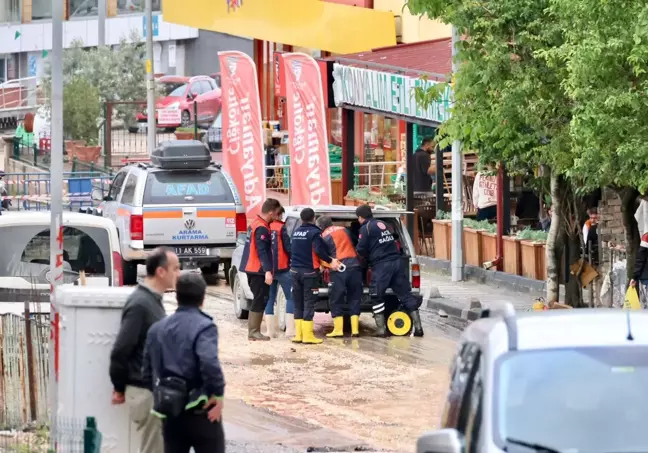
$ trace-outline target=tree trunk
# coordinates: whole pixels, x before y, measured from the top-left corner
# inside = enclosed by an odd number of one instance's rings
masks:
[[[626,251],[627,261],[627,276],[629,281],[632,277],[632,273],[636,257],[640,242],[640,234],[637,222],[634,216],[639,204],[638,200],[639,192],[633,188],[623,188],[616,191],[621,200],[621,207],[623,224],[625,232]],[[611,267],[614,263],[610,263]]]
[[[564,229],[563,225],[564,221],[562,213],[562,203],[564,198],[565,190],[564,184],[561,183],[562,178],[553,171],[550,178],[550,190],[552,202],[551,211],[551,225],[548,233],[546,245],[547,279],[546,301],[550,303],[559,301],[560,275],[560,260],[563,247],[560,239],[561,233]]]

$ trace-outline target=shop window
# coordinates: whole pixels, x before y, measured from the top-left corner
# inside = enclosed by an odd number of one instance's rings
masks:
[[[145,0],[117,0],[118,14],[128,14],[139,13],[144,12],[145,4]],[[161,0],[152,0],[152,7],[154,12],[158,12],[161,11]]]
[[[32,0],[32,21],[50,19],[52,18],[52,4],[51,0]]]
[[[70,17],[90,17],[98,15],[98,0],[70,0]]]
[[[382,187],[393,184],[397,174],[398,160],[399,156],[398,139],[398,120],[375,114],[364,114],[364,154],[363,158],[364,164],[361,165],[361,185],[368,185],[374,187]]]
[[[21,0],[3,0],[0,3],[0,23],[21,22],[21,8],[22,4]]]
[[[342,108],[328,108],[330,121],[329,128],[329,142],[338,146],[342,146]]]

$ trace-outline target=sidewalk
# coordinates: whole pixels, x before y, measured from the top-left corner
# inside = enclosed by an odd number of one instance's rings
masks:
[[[531,309],[534,301],[537,297],[545,297],[544,293],[536,290],[526,291],[517,291],[502,285],[486,284],[470,280],[459,282],[452,282],[451,277],[440,272],[421,258],[421,282],[423,298],[423,308],[435,311],[441,311],[450,316],[471,320],[478,319],[481,308],[487,308],[491,304],[497,302],[509,302],[519,311],[527,311]]]

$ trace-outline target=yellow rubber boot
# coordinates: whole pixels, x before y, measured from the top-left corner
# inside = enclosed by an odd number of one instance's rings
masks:
[[[301,326],[302,330],[302,343],[307,344],[320,344],[324,341],[314,336],[313,329],[314,321],[303,321]]]
[[[301,343],[302,341],[302,326],[303,320],[301,319],[296,319],[294,320],[295,332],[295,336],[290,340],[293,342],[297,343]]]
[[[343,329],[344,320],[342,316],[338,316],[338,317],[333,318],[334,324],[334,330],[330,333],[325,336],[333,338],[339,337],[343,337],[344,336]]]
[[[351,325],[352,337],[358,337],[359,335],[359,317],[358,315],[355,315],[351,316]]]

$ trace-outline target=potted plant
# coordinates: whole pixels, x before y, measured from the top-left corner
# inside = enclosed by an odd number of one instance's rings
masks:
[[[516,236],[504,236],[503,239],[503,269],[505,273],[516,275],[522,275],[521,240]]]
[[[479,228],[483,230],[481,234],[482,238],[482,263],[492,261],[497,258],[497,243],[496,224],[491,223],[486,220],[478,221]]]
[[[463,234],[464,246],[463,248],[464,252],[464,260],[466,264],[477,266],[481,266],[483,262],[482,251],[482,233],[484,230],[479,223],[471,219],[465,219],[464,222]]]
[[[369,188],[361,188],[359,189],[349,190],[345,199],[345,205],[352,206],[359,206],[366,203],[370,196]]]
[[[540,280],[546,280],[546,249],[545,244],[547,236],[547,232],[528,229],[526,229],[517,234],[520,240],[521,256],[521,274],[525,277]]]
[[[205,135],[205,131],[200,129],[197,131],[199,135],[196,135],[196,131],[194,127],[180,127],[175,129],[175,136],[177,140],[201,140],[204,135]]]
[[[97,161],[101,154],[101,147],[99,143],[99,120],[101,116],[101,103],[98,90],[84,76],[75,76],[65,85],[63,95],[64,99],[63,112],[64,135],[72,140],[70,148],[66,150],[70,159],[76,158],[81,161],[93,163]]]
[[[451,256],[451,249],[452,235],[451,222],[447,213],[439,210],[435,219],[432,220],[433,226],[433,236],[435,256],[435,259],[450,260]]]

